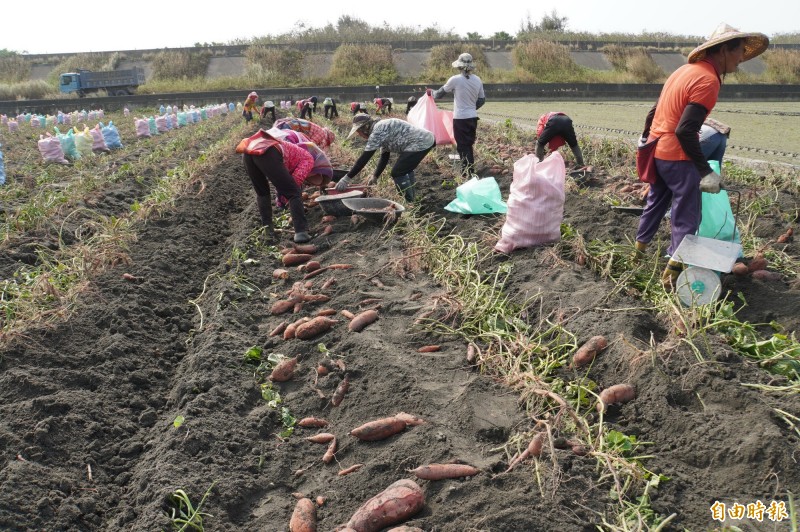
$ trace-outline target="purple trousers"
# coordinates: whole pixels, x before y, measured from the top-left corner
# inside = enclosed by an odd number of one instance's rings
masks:
[[[699,186],[701,176],[691,161],[670,161],[655,159],[659,177],[655,184],[651,185],[646,204],[639,222],[636,240],[646,244],[652,241],[667,210],[671,207],[671,244],[667,252],[671,257],[686,234],[696,234],[701,221],[701,193]]]

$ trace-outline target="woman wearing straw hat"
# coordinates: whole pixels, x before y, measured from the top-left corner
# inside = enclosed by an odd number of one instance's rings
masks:
[[[257,104],[258,98],[257,92],[253,91],[248,96],[243,106],[242,115],[248,123],[253,119],[253,113],[256,112],[260,115],[260,110]]]
[[[655,151],[655,162],[658,178],[650,187],[646,205],[640,219],[636,240],[637,253],[642,254],[655,235],[666,212],[671,206],[671,243],[667,251],[670,257],[687,234],[695,234],[699,228],[701,213],[701,192],[717,193],[720,189],[720,176],[711,169],[701,149],[699,135],[702,124],[715,105],[724,76],[737,70],[739,64],[760,55],[768,47],[769,41],[765,34],[741,32],[725,24],[720,24],[708,40],[693,50],[688,57],[688,63],[677,69],[666,81],[658,100],[648,114],[641,140],[645,142],[659,139]],[[683,267],[681,262],[671,259],[661,277],[666,288],[672,289]]]
[[[356,134],[367,141],[362,154],[345,176],[340,179],[336,186],[336,190],[345,190],[351,181],[365,166],[377,150],[381,150],[380,159],[368,184],[376,182],[388,164],[391,152],[398,152],[399,156],[391,171],[391,176],[399,192],[409,201],[415,200],[415,185],[414,170],[435,145],[435,136],[430,132],[400,119],[392,118],[380,120],[371,118],[368,114],[359,113],[353,119],[353,125],[348,138]]]
[[[471,53],[462,53],[452,66],[459,69],[460,73],[452,77],[440,88],[432,93],[433,99],[439,99],[447,92],[454,92],[453,117],[453,131],[456,142],[457,150],[462,163],[462,174],[469,175],[474,169],[474,155],[473,148],[476,138],[478,118],[477,110],[485,103],[485,95],[481,78],[471,73],[475,67]]]

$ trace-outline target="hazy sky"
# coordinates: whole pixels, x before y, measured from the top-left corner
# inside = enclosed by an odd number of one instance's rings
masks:
[[[435,25],[463,36],[468,32],[476,32],[487,38],[499,30],[514,35],[528,18],[535,24],[555,8],[559,16],[567,18],[567,30],[597,33],[620,32],[638,34],[644,31],[685,35],[708,36],[719,23],[724,22],[743,31],[759,31],[768,35],[800,32],[800,0],[762,0],[757,2],[738,0],[661,2],[622,0],[562,0],[558,2],[528,4],[515,0],[410,2],[407,8],[402,3],[353,0],[337,2],[313,0],[294,2],[213,2],[214,9],[206,9],[203,2],[182,0],[121,2],[93,0],[74,2],[39,0],[33,9],[26,1],[5,0],[0,8],[0,49],[31,53],[81,52],[183,47],[199,42],[221,42],[289,32],[301,23],[308,27],[321,27],[345,14],[376,26],[387,24],[421,29]]]

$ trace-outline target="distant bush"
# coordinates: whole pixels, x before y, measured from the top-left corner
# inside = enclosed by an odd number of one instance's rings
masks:
[[[468,53],[472,55],[475,66],[475,72],[480,77],[485,77],[488,73],[490,66],[483,50],[479,45],[472,43],[453,43],[451,44],[438,45],[431,48],[429,57],[424,66],[424,72],[421,77],[422,79],[431,80],[447,79],[458,72],[451,64],[463,53]]]
[[[249,63],[246,76],[254,86],[273,85],[290,85],[300,80],[300,75],[303,70],[303,63],[305,59],[305,53],[296,49],[271,48],[262,46],[252,46],[245,50],[244,54]]]
[[[530,74],[535,82],[567,82],[581,80],[583,76],[584,69],[577,65],[570,55],[569,50],[566,46],[552,42],[539,39],[532,40],[518,43],[512,50],[512,55],[514,63],[517,68]]]
[[[603,46],[602,50],[612,65],[617,71],[630,74],[631,81],[643,83],[656,83],[664,80],[666,75],[662,68],[658,66],[646,50],[640,47],[629,47],[616,44]]]
[[[58,97],[58,92],[52,85],[43,80],[34,80],[8,84],[0,84],[0,100],[15,100],[46,99]]]
[[[339,46],[334,54],[328,80],[334,84],[348,85],[369,84],[393,84],[400,78],[393,61],[392,51],[389,45],[367,44],[344,44]]]
[[[766,75],[772,82],[782,84],[796,84],[800,83],[800,51],[794,50],[774,49],[764,53],[763,58],[767,65]]]
[[[7,83],[13,83],[22,82],[30,79],[32,69],[32,65],[22,56],[16,54],[7,55],[0,58],[0,82]]]
[[[150,63],[152,67],[152,80],[189,79],[204,78],[206,74],[211,54],[211,50],[198,49],[198,51],[189,52],[185,51],[164,51],[154,54],[150,59]]]

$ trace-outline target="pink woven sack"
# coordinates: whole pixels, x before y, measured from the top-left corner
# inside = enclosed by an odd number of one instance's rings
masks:
[[[501,231],[501,236],[494,249],[499,252],[509,253],[515,249],[560,241],[560,227],[563,219],[565,195],[564,187],[566,170],[564,161],[559,152],[554,151],[540,163],[534,154],[528,154],[515,162],[512,182],[507,207],[506,220]]]
[[[437,145],[448,144],[455,144],[453,129],[453,115],[452,111],[439,110],[436,105],[431,95],[425,94],[409,112],[407,116],[408,122],[412,124],[427,130],[433,133],[435,137],[435,142]]]

